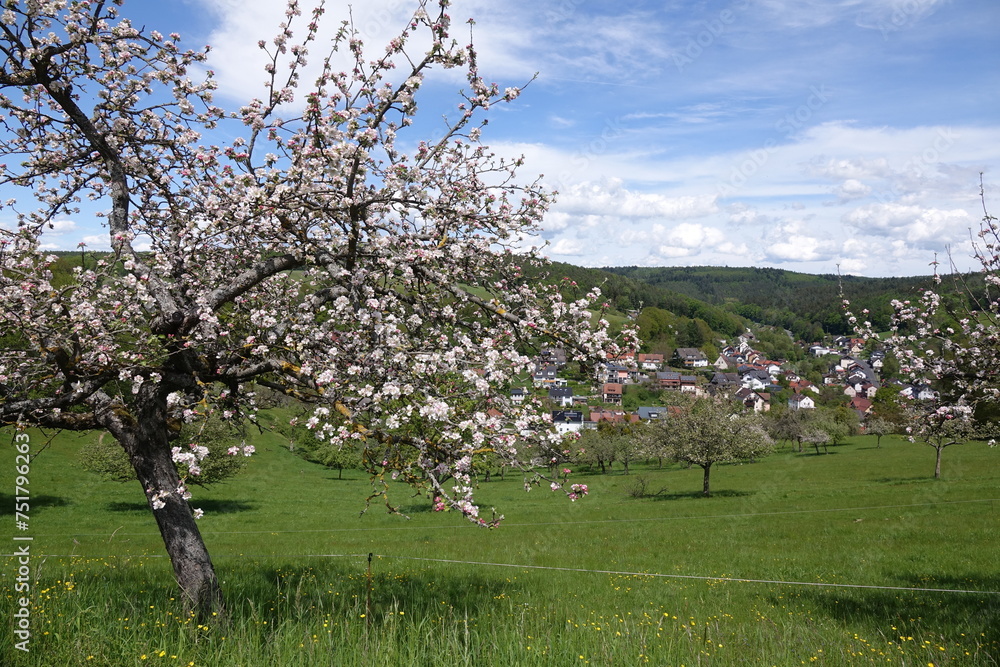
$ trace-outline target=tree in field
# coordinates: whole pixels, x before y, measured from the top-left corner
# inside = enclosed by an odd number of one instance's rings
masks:
[[[712,399],[702,399],[697,401],[688,409],[651,424],[650,443],[674,461],[697,466],[703,469],[703,496],[711,496],[710,475],[713,464],[755,460],[771,452],[774,443],[765,430],[759,415],[742,411],[742,406],[734,402]]]
[[[864,428],[866,434],[875,436],[877,447],[879,449],[882,437],[896,433],[900,430],[900,426],[896,423],[887,419],[878,416],[869,418],[865,422]]]
[[[276,39],[259,44],[270,57],[262,96],[231,112],[212,103],[213,79],[194,80],[208,53],[181,49],[178,36],[139,29],[118,14],[119,1],[5,3],[0,24],[0,154],[0,187],[30,201],[4,204],[17,218],[17,229],[0,231],[0,424],[109,432],[127,455],[154,515],[186,603],[203,615],[222,606],[222,592],[181,480],[199,461],[172,453],[170,435],[181,425],[214,416],[226,421],[255,420],[258,388],[286,394],[312,406],[305,423],[319,439],[333,444],[363,442],[381,456],[368,458],[377,497],[386,496],[386,475],[414,483],[480,525],[495,525],[502,516],[480,516],[469,474],[475,459],[488,451],[518,465],[515,442],[530,433],[536,453],[560,442],[537,409],[509,404],[507,389],[530,366],[527,354],[542,342],[560,344],[582,363],[619,351],[608,334],[597,291],[570,302],[541,280],[526,281],[519,267],[541,263],[536,251],[516,253],[524,237],[535,233],[551,199],[541,185],[518,178],[521,160],[498,157],[479,141],[489,107],[516,99],[519,88],[501,89],[479,77],[475,49],[452,41],[446,0],[423,3],[397,39],[369,58],[357,32],[344,23],[314,81],[302,77],[322,9],[304,21],[294,0]],[[50,257],[41,251],[43,229],[58,217],[76,215],[86,199],[104,211],[111,255],[80,267],[68,283],[54,284]],[[459,69],[467,81],[443,132],[412,124],[424,78],[439,69]],[[337,57],[354,62],[341,72]]]
[[[935,449],[934,479],[940,479],[942,455],[945,448],[955,445],[966,443],[977,435],[977,429],[970,406],[941,406],[933,410],[918,410],[914,412],[912,425],[907,428],[911,440],[921,442]]]
[[[609,468],[613,466],[617,452],[614,441],[597,429],[586,429],[579,434],[578,438],[571,443],[571,451],[575,452],[573,461],[587,465],[592,468],[597,467],[602,474],[606,474]]]
[[[171,453],[176,462],[187,462],[186,470],[189,474],[185,482],[200,485],[207,485],[229,479],[245,469],[248,455],[253,452],[246,445],[243,432],[236,425],[212,416],[194,423],[184,424],[175,438]],[[120,446],[102,433],[98,440],[81,448],[80,455],[81,467],[111,481],[132,482],[136,480],[136,473],[126,454]]]
[[[596,430],[598,436],[602,439],[607,450],[611,452],[611,460],[620,462],[626,475],[630,474],[630,465],[637,458],[641,456],[644,450],[644,440],[638,436],[638,428],[637,424],[601,422]]]
[[[765,427],[770,437],[777,441],[784,440],[788,441],[791,448],[799,452],[803,452],[805,443],[824,443],[828,441],[828,437],[822,426],[822,417],[817,410],[802,410],[784,409],[767,416],[764,421]]]
[[[882,342],[899,364],[901,374],[914,383],[931,384],[937,394],[936,400],[913,403],[906,429],[912,441],[922,441],[936,450],[935,478],[940,478],[942,453],[946,447],[968,441],[977,435],[994,430],[995,425],[982,424],[1000,399],[1000,224],[988,211],[981,177],[980,190],[984,213],[979,230],[972,239],[972,254],[979,264],[979,271],[965,276],[955,270],[952,290],[941,289],[942,278],[935,269],[934,281],[939,287],[927,290],[916,299],[905,301],[894,300],[891,330]],[[862,337],[876,336],[870,321],[861,321],[850,309],[850,303],[845,298],[843,305],[849,322]],[[862,319],[867,318],[869,311],[861,311]]]
[[[332,442],[315,438],[316,434],[302,423],[296,420],[296,424],[276,429],[287,437],[289,449],[306,460],[338,470],[338,479],[342,479],[344,469],[364,469],[364,459],[365,447],[363,442]]]

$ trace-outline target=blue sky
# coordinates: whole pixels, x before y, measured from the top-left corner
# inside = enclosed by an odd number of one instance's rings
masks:
[[[461,40],[468,34],[459,20],[473,15],[482,73],[503,86],[518,85],[539,74],[513,105],[495,109],[482,139],[500,152],[527,156],[526,174],[540,174],[560,195],[544,224],[545,253],[553,259],[586,266],[638,265],[655,266],[707,265],[768,266],[813,273],[843,272],[874,276],[927,274],[936,251],[943,262],[949,249],[960,268],[970,267],[969,231],[980,221],[979,174],[983,171],[992,212],[1000,212],[997,171],[1000,166],[1000,45],[1000,4],[993,0],[780,0],[594,2],[586,0],[455,0],[452,13]],[[220,102],[234,106],[257,93],[264,76],[256,41],[272,37],[284,11],[281,0],[179,0],[155,3],[131,0],[122,13],[162,32],[180,31],[187,45],[213,44],[211,65],[220,81]],[[350,11],[366,42],[379,49],[415,10],[414,0],[358,0]],[[431,82],[420,108],[432,117],[455,104],[461,81],[444,75]],[[66,221],[49,237],[53,246],[71,248],[85,236],[100,246],[96,224],[83,217]],[[326,22],[331,31],[347,15],[349,2],[327,2]]]

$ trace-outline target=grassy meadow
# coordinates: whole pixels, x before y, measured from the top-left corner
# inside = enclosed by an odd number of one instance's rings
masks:
[[[410,519],[387,515],[381,504],[360,515],[370,484],[359,471],[334,472],[301,460],[270,433],[256,437],[257,453],[240,478],[206,489],[195,488],[193,504],[207,513],[200,523],[227,596],[229,618],[202,625],[184,615],[161,542],[138,485],[105,482],[79,468],[77,451],[90,435],[62,434],[50,441],[32,432],[30,530],[32,580],[30,652],[15,650],[16,558],[0,555],[0,665],[192,665],[201,666],[390,665],[995,665],[1000,662],[999,451],[978,442],[946,449],[941,480],[933,480],[933,449],[899,439],[858,437],[826,454],[792,452],[786,445],[762,462],[713,468],[713,498],[700,498],[701,470],[633,464],[631,475],[574,470],[569,479],[590,485],[591,496],[573,503],[541,486],[525,493],[520,476],[480,484],[482,506],[495,505],[507,518],[498,530],[477,529],[452,512],[434,513],[429,500],[394,485],[393,499]],[[0,488],[3,554],[13,552],[15,456],[6,434]]]

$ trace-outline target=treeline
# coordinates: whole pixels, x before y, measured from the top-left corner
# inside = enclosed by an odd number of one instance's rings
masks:
[[[573,289],[584,291],[596,286],[600,288],[604,297],[611,306],[621,312],[640,311],[647,308],[657,308],[689,320],[700,320],[711,330],[727,337],[736,336],[745,330],[746,323],[740,314],[675,290],[606,269],[595,269],[554,262],[548,269],[548,279],[560,281],[565,277],[578,285]]]
[[[629,278],[660,289],[706,303],[758,323],[782,328],[791,332],[796,339],[807,341],[821,340],[825,334],[838,335],[850,334],[851,330],[843,314],[841,293],[850,300],[854,311],[869,310],[869,318],[877,330],[889,329],[892,314],[891,301],[913,299],[933,284],[930,276],[899,278],[869,278],[853,276],[819,275],[806,274],[771,268],[707,267],[605,267],[604,272],[625,278]]]

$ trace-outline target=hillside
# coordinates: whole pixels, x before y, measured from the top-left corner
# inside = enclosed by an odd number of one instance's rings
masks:
[[[931,276],[899,278],[867,278],[854,276],[814,275],[769,268],[721,267],[610,267],[601,270],[616,276],[633,279],[659,289],[683,295],[739,315],[758,323],[776,326],[792,331],[796,338],[804,340],[819,340],[824,334],[845,334],[849,332],[841,312],[841,284],[845,296],[850,299],[856,311],[867,308],[876,327],[882,329],[888,328],[892,311],[889,304],[894,299],[908,299],[931,286]]]

